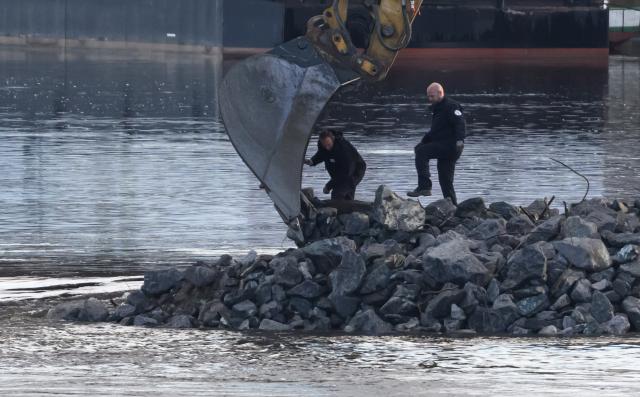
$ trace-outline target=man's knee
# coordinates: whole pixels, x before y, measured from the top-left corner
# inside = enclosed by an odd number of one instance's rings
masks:
[[[418,144],[414,149],[414,151],[416,158],[423,159],[430,159],[431,157],[431,150],[427,144]]]

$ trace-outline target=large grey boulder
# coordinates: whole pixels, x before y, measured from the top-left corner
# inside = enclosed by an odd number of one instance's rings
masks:
[[[506,278],[502,284],[502,289],[505,290],[516,288],[531,280],[539,280],[546,281],[547,277],[547,259],[540,244],[526,246],[516,252],[507,260],[507,273]]]
[[[591,288],[602,292],[608,290],[612,287],[612,283],[607,279],[603,279],[601,280],[596,282],[591,285]]]
[[[313,299],[321,296],[323,291],[321,286],[315,282],[311,280],[306,280],[301,283],[295,286],[286,293],[291,296],[297,296],[308,299]]]
[[[607,248],[601,240],[588,238],[567,238],[563,240],[552,243],[556,249],[569,263],[575,267],[587,270],[593,272],[601,271],[611,266],[612,262],[609,254]]]
[[[136,313],[136,309],[135,307],[131,305],[126,303],[123,303],[117,307],[116,308],[113,314],[113,320],[118,321],[119,321],[124,318],[134,316]]]
[[[356,249],[356,245],[354,241],[346,237],[342,237],[331,238],[317,241],[305,246],[302,250],[306,255],[313,256],[322,256],[335,255],[341,257],[344,251],[352,250],[352,251]]]
[[[557,215],[560,213],[554,208],[549,208],[547,199],[536,199],[526,207],[526,211],[537,219],[542,219]]]
[[[619,269],[624,272],[626,272],[630,274],[634,277],[640,277],[640,261],[633,261],[635,262],[628,263],[621,265]]]
[[[274,269],[273,280],[274,283],[287,287],[292,287],[302,282],[304,277],[298,265],[297,259],[293,256],[275,257],[270,263],[270,267]]]
[[[640,255],[640,248],[635,245],[628,244],[621,248],[613,257],[612,255],[612,260],[614,264],[623,264],[636,260]]]
[[[567,294],[562,294],[561,296],[557,298],[555,302],[550,306],[550,310],[557,311],[564,309],[564,308],[569,306],[572,302],[570,298]]]
[[[603,239],[607,242],[607,244],[614,247],[621,248],[627,245],[640,245],[640,233],[628,233],[630,232],[622,233],[615,233],[608,231],[602,232]]]
[[[184,278],[189,282],[197,287],[203,287],[211,284],[215,282],[218,277],[218,273],[216,270],[206,266],[191,266],[184,271]]]
[[[381,263],[373,268],[370,272],[366,277],[360,289],[360,294],[369,294],[381,290],[385,288],[389,285],[390,278],[392,274],[391,270],[386,263]]]
[[[550,292],[553,297],[558,297],[568,292],[573,286],[577,281],[585,277],[585,272],[577,270],[571,268],[567,268],[558,278],[551,288]]]
[[[517,310],[517,306],[514,302],[513,299],[513,295],[509,294],[500,294],[493,303],[492,308],[497,310],[507,308],[515,310]]]
[[[392,239],[388,239],[381,243],[366,243],[361,247],[360,252],[368,263],[373,259],[381,257],[387,257],[396,254],[402,254],[404,251],[401,245],[397,241]]]
[[[609,334],[614,335],[622,335],[626,334],[629,330],[631,326],[629,320],[627,316],[623,314],[615,314],[612,319],[602,325],[604,331]]]
[[[640,299],[630,296],[625,298],[622,304],[622,306],[630,321],[633,326],[634,330],[640,331]]]
[[[416,304],[410,300],[405,298],[393,296],[380,308],[380,313],[385,316],[408,316],[410,317],[418,315],[418,308]]]
[[[318,271],[323,273],[327,273],[340,263],[342,256],[345,251],[355,251],[357,247],[354,241],[346,237],[341,236],[339,237],[321,240],[314,242],[302,248],[302,252],[306,255],[311,258]]]
[[[591,314],[595,320],[599,323],[603,323],[608,321],[613,318],[614,310],[613,306],[609,300],[606,295],[598,291],[595,291],[592,296],[591,309]]]
[[[592,285],[588,280],[583,278],[577,281],[574,286],[573,290],[570,295],[572,300],[577,303],[584,303],[592,301]]]
[[[191,316],[183,314],[179,314],[172,317],[167,321],[166,325],[168,328],[183,329],[194,328],[194,318]]]
[[[509,295],[501,295],[496,300],[492,308],[478,306],[468,319],[468,324],[469,328],[484,333],[502,333],[506,331],[508,327],[516,321],[520,316],[519,310]]]
[[[106,306],[104,303],[93,297],[84,301],[83,307],[78,316],[78,321],[93,322],[101,322],[107,319],[109,314]]]
[[[617,214],[613,213],[609,213],[605,211],[594,211],[584,218],[586,221],[591,222],[597,225],[599,233],[616,231],[615,230],[617,223]]]
[[[518,208],[506,202],[495,202],[489,205],[489,209],[493,212],[499,215],[507,221],[521,214]]]
[[[461,285],[469,281],[473,282],[480,285],[485,285],[489,278],[488,269],[471,253],[468,243],[464,240],[453,240],[444,243],[429,250],[423,255],[423,267],[426,273],[430,275],[435,280],[442,283],[451,282]]]
[[[469,282],[464,285],[465,296],[463,300],[458,305],[468,314],[473,312],[478,305],[484,305],[489,303],[487,291],[482,287],[470,282]]]
[[[640,218],[635,213],[629,214],[619,213],[616,219],[617,223],[614,231],[617,233],[632,233],[640,230]]]
[[[450,199],[441,199],[428,204],[425,208],[426,222],[435,225],[440,225],[444,223],[448,220],[453,217],[456,211],[456,206],[452,203]]]
[[[344,295],[333,292],[329,294],[328,298],[332,305],[332,310],[337,314],[343,319],[348,319],[357,311],[360,306],[361,302],[360,298]]]
[[[351,294],[358,290],[363,280],[366,273],[366,265],[362,257],[353,251],[346,251],[343,255],[342,259],[338,267],[329,274],[329,278],[331,283],[332,293],[340,295],[346,295]]]
[[[482,217],[486,216],[487,209],[483,197],[475,197],[466,200],[458,204],[458,207],[455,214],[456,216],[461,218]]]
[[[256,288],[254,296],[255,303],[259,306],[271,300],[273,295],[273,285],[267,282],[263,282]],[[281,287],[278,285],[279,289]]]
[[[424,313],[427,317],[441,319],[451,315],[450,311],[453,304],[457,304],[462,302],[466,295],[466,291],[462,289],[452,289],[450,290],[444,290],[430,300],[425,309]]]
[[[486,219],[471,231],[468,235],[469,238],[477,240],[487,241],[491,240],[495,241],[496,237],[506,234],[506,221],[503,219]]]
[[[548,298],[546,294],[541,294],[533,296],[527,297],[517,302],[516,305],[520,314],[525,317],[529,317],[534,315],[549,307],[549,302]]]
[[[158,320],[149,316],[140,314],[142,315],[139,315],[135,316],[133,323],[134,326],[152,327],[155,326],[159,325],[159,324]]]
[[[374,205],[373,214],[373,219],[390,230],[409,232],[415,231],[423,227],[425,223],[426,217],[424,209],[418,201],[408,200],[402,198],[382,184],[377,190]]]
[[[596,224],[587,221],[578,216],[571,216],[567,218],[562,227],[562,234],[564,238],[574,237],[581,238],[599,238],[598,229]]]
[[[344,233],[348,235],[361,235],[369,233],[370,220],[368,215],[363,213],[355,212],[354,213],[344,214],[339,216],[338,218],[342,224]]]
[[[254,250],[250,250],[247,254],[238,259],[238,263],[239,263],[244,267],[246,267],[252,264],[257,260],[258,256],[257,252]]]
[[[153,300],[140,290],[136,291],[133,291],[127,295],[126,302],[127,303],[135,307],[137,314],[146,312],[152,310],[156,305]]]
[[[88,299],[61,303],[50,309],[47,313],[47,319],[51,321],[62,321],[101,322],[106,321],[109,315],[107,308],[102,302],[93,297]]]
[[[500,287],[499,282],[494,277],[489,283],[486,289],[487,293],[487,298],[489,302],[493,303],[497,298],[500,294]]]
[[[557,335],[559,331],[555,325],[550,325],[543,327],[539,332],[538,330],[538,335],[545,336],[553,336]]]
[[[287,324],[285,324],[269,319],[263,319],[260,323],[258,328],[263,331],[278,332],[282,332],[291,330],[291,326]]]
[[[149,295],[158,295],[166,292],[176,287],[183,278],[183,273],[174,268],[164,270],[148,271],[144,273],[144,280],[142,288],[143,292]]]
[[[385,334],[390,332],[394,329],[390,324],[384,321],[377,315],[373,309],[369,309],[357,313],[351,320],[345,328],[345,331],[351,333],[361,333],[371,335],[376,335]]]
[[[203,303],[199,311],[198,319],[204,326],[209,327],[215,327],[219,326],[221,317],[224,316],[229,317],[229,310],[222,302],[215,300]]]
[[[245,300],[234,305],[232,307],[234,313],[243,318],[249,317],[250,316],[254,316],[258,310],[257,306],[253,302],[249,300]]]
[[[616,278],[612,284],[613,289],[619,297],[624,298],[631,294],[633,286],[635,282],[635,277],[630,273],[621,270]],[[617,302],[618,300],[611,298],[611,295],[608,295],[611,301]]]
[[[534,228],[525,238],[524,245],[533,244],[537,242],[546,241],[550,241],[554,239],[560,232],[561,228],[564,218],[561,216],[555,216],[545,221],[539,225]]]
[[[609,215],[615,216],[616,212],[610,208],[610,202],[605,198],[600,197],[596,197],[591,199],[585,200],[579,203],[571,205],[570,211],[572,216],[573,215],[587,216],[595,212],[601,212],[606,213]]]
[[[509,219],[506,226],[506,229],[508,233],[516,235],[524,235],[530,233],[535,227],[535,225],[526,215],[522,214],[521,215],[517,215]]]

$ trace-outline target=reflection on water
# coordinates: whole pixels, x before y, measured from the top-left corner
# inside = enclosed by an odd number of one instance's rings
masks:
[[[257,334],[238,334],[215,331],[187,331],[137,328],[112,325],[49,325],[30,319],[0,327],[0,395],[48,394],[189,396],[195,395],[297,396],[362,395],[521,395],[526,389],[526,395],[592,395],[607,396],[636,395],[640,390],[637,381],[639,375],[640,338],[615,339],[611,338],[586,339],[488,338],[456,339],[421,337],[288,336],[274,337]]]
[[[234,151],[216,117],[215,87],[221,71],[219,62],[205,57],[170,55],[124,59],[110,53],[75,54],[4,49],[0,51],[0,241],[1,275],[21,274],[128,273],[167,262],[176,263],[254,249],[269,253],[289,246],[284,228],[271,203]],[[555,195],[558,204],[579,200],[585,190],[584,180],[549,160],[551,156],[562,160],[590,177],[591,195],[640,196],[638,148],[640,108],[640,61],[636,58],[612,58],[608,66],[495,64],[489,62],[457,65],[432,64],[409,68],[399,66],[384,84],[351,86],[333,99],[318,124],[342,128],[360,150],[370,166],[357,196],[368,200],[381,182],[403,193],[416,184],[412,150],[429,124],[422,87],[431,80],[443,81],[450,95],[462,102],[467,112],[470,135],[458,169],[456,185],[461,199],[481,195],[488,201],[505,200],[524,205],[536,198]],[[323,169],[305,169],[304,184],[320,189],[326,179]]]

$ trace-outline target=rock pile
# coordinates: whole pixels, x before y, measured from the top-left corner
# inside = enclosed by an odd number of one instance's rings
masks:
[[[372,334],[395,332],[431,332],[530,335],[621,334],[640,329],[640,199],[631,204],[618,200],[593,199],[571,206],[563,215],[540,199],[524,209],[502,202],[486,206],[482,198],[466,200],[456,207],[448,200],[435,201],[424,208],[417,202],[401,198],[382,185],[368,213],[339,213],[335,208],[321,208],[302,223],[303,233],[309,244],[273,256],[250,253],[239,260],[225,255],[215,263],[199,263],[184,270],[170,269],[145,273],[143,287],[122,297],[117,307],[109,308],[95,299],[60,304],[49,312],[49,318],[85,321],[113,321],[124,325],[165,326],[179,328],[205,327],[241,330],[257,329],[272,331],[304,330],[313,332],[336,330]]]

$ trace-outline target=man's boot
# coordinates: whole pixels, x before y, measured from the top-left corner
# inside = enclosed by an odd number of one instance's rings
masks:
[[[408,192],[407,191],[407,196],[409,197],[432,196],[431,189],[422,189],[419,187],[418,187],[412,191]]]

